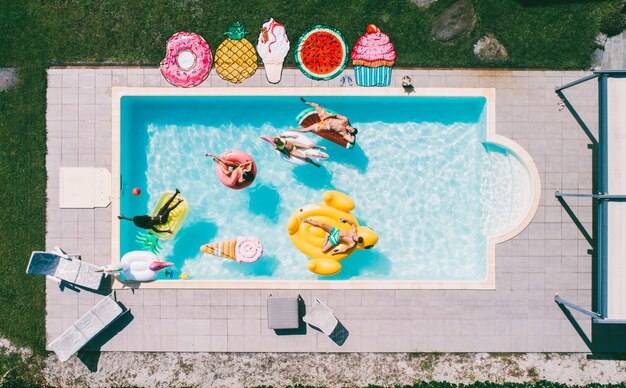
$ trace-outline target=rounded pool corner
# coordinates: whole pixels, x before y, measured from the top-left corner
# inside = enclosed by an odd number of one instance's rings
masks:
[[[498,135],[491,135],[485,145],[488,150],[498,153],[504,152],[517,161],[518,170],[514,173],[519,175],[516,178],[526,180],[518,186],[527,191],[524,207],[518,209],[517,217],[512,217],[511,222],[503,229],[487,235],[488,239],[494,244],[506,241],[513,238],[520,233],[530,224],[538,209],[541,195],[541,183],[539,173],[535,163],[528,152],[520,145],[514,141],[506,137]],[[517,202],[521,198],[512,198],[512,202]],[[522,177],[518,174],[524,174]]]

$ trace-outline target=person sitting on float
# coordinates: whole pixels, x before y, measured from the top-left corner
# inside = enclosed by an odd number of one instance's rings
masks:
[[[295,138],[295,136],[287,134],[282,135],[274,138],[273,142],[273,146],[279,151],[287,156],[291,156],[299,158],[304,160],[316,166],[317,168],[321,166],[309,158],[306,154],[299,150],[304,149],[321,149],[325,151],[326,147],[322,146],[304,144],[299,142],[286,140],[289,138]]]
[[[135,216],[131,218],[126,217],[122,214],[117,219],[132,221],[137,227],[145,229],[151,229],[159,233],[172,233],[172,230],[162,230],[157,228],[158,225],[167,224],[170,212],[176,208],[184,199],[179,199],[172,207],[168,207],[181,191],[177,188],[175,192],[161,208],[155,216],[143,215]]]
[[[321,248],[322,253],[326,253],[330,251],[331,255],[334,255],[344,253],[355,247],[357,243],[363,243],[363,238],[358,236],[357,233],[356,225],[353,221],[340,217],[339,220],[344,223],[348,223],[351,225],[351,229],[347,231],[343,231],[330,225],[317,221],[311,218],[302,219],[302,222],[308,223],[313,226],[320,228],[326,232],[326,236],[323,244]],[[342,243],[346,246],[343,248],[332,248],[340,243]]]
[[[209,157],[210,156],[215,163],[218,163],[218,165],[224,174],[233,182],[241,183],[253,181],[255,176],[252,170],[253,161],[249,161],[245,163],[241,163],[233,161],[224,160],[216,155],[210,153],[206,153],[205,156]]]
[[[349,143],[353,144],[355,141],[355,136],[358,132],[357,128],[352,127],[347,117],[336,113],[331,114],[318,104],[313,102],[309,102],[301,97],[302,102],[314,108],[320,120],[320,122],[313,124],[306,128],[294,129],[295,131],[302,132],[311,132],[316,133],[322,131],[333,131],[339,134]]]

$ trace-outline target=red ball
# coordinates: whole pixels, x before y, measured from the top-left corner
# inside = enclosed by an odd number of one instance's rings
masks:
[[[132,189],[132,194],[135,196],[137,196],[141,194],[141,190],[137,187],[136,187]]]

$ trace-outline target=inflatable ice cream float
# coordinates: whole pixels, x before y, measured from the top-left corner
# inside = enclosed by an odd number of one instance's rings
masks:
[[[391,82],[392,68],[396,57],[396,53],[388,35],[384,34],[375,24],[369,24],[365,34],[359,38],[353,49],[350,57],[354,68],[355,77],[357,85],[362,86],[389,86]]]
[[[249,236],[240,236],[235,239],[228,240],[210,243],[201,246],[200,251],[204,253],[224,258],[233,260],[240,263],[252,263],[257,261],[263,254],[263,246],[260,240],[255,237]]]
[[[290,44],[287,36],[285,27],[271,18],[268,22],[264,23],[260,32],[256,49],[263,63],[268,81],[273,84],[279,83],[281,79],[284,60],[290,48]]]

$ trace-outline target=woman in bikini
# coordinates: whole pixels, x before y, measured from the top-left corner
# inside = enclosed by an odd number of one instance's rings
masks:
[[[303,219],[301,221],[322,229],[326,232],[326,237],[321,248],[322,253],[328,253],[330,250],[330,254],[333,255],[344,253],[355,247],[357,243],[363,243],[363,238],[358,236],[356,232],[356,224],[350,220],[340,217],[339,220],[344,223],[348,223],[351,225],[351,229],[347,231],[343,231],[330,225],[317,221],[311,218]],[[333,248],[340,243],[342,243],[346,246],[343,248]]]
[[[318,104],[313,102],[308,102],[302,97],[301,101],[315,109],[317,114],[321,121],[306,128],[296,129],[294,131],[305,132],[334,131],[338,133],[349,143],[353,144],[355,141],[355,136],[358,132],[357,128],[352,127],[347,117],[339,114],[331,114]]]
[[[245,163],[239,163],[237,162],[224,160],[219,157],[215,155],[210,153],[206,153],[205,156],[212,157],[213,162],[217,163],[220,168],[225,175],[228,176],[233,183],[237,182],[239,184],[247,182],[254,180],[255,176],[252,170],[252,160]]]
[[[284,134],[274,138],[273,142],[273,146],[279,151],[287,156],[291,156],[299,158],[304,160],[316,166],[317,167],[321,166],[312,160],[301,150],[312,149],[320,149],[325,150],[327,147],[310,144],[305,144],[291,140],[287,140],[295,138],[295,135]]]

